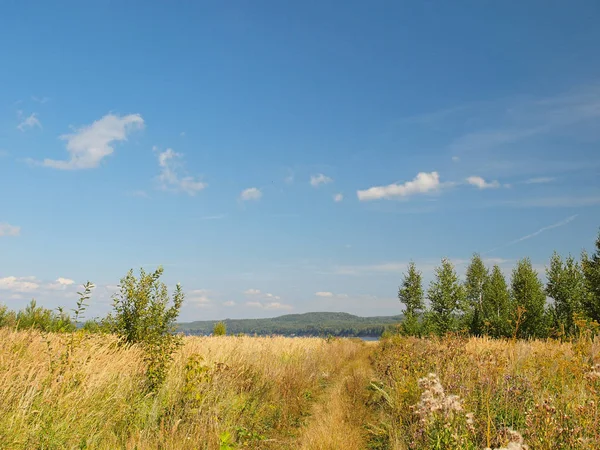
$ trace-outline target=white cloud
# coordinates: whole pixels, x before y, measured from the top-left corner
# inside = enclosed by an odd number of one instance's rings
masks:
[[[184,131],[180,132],[180,137],[185,137],[186,133],[187,132]]]
[[[395,197],[406,197],[417,194],[430,192],[438,190],[441,186],[438,173],[434,171],[430,173],[420,172],[414,179],[403,184],[392,184],[385,186],[376,186],[363,190],[356,191],[359,201],[365,201],[381,199],[389,199]]]
[[[246,295],[260,295],[261,293],[261,291],[257,289],[248,289],[243,293]]]
[[[7,223],[0,223],[0,237],[5,236],[19,236],[20,234],[21,229],[20,227],[11,225]]]
[[[280,300],[280,297],[276,295],[269,293],[265,293],[265,297],[269,299]]]
[[[530,178],[523,183],[528,184],[541,184],[550,183],[556,180],[555,179],[554,177],[538,177],[534,178]]]
[[[452,156],[452,161],[454,162],[458,162],[460,161],[460,157],[456,156]]]
[[[159,153],[158,158],[159,164],[161,171],[158,177],[162,190],[180,191],[192,196],[198,192],[206,188],[207,184],[190,176],[183,176],[179,173],[183,165],[181,161],[183,155],[174,151],[170,147],[163,152]],[[155,146],[153,150],[158,150]]]
[[[0,278],[0,289],[5,290],[16,292],[30,292],[38,290],[40,287],[40,285],[36,278],[31,276],[27,277],[20,277],[10,276],[8,277]]]
[[[486,182],[482,177],[476,176],[471,176],[466,179],[466,180],[468,184],[475,186],[480,189],[500,188],[500,184],[499,182],[495,180],[490,182]]]
[[[334,296],[335,295],[331,292],[321,291],[315,293],[315,296],[325,298],[330,298]]]
[[[344,197],[343,194],[339,193],[333,196],[334,201],[337,202],[342,202]]]
[[[35,127],[42,128],[41,123],[37,117],[37,113],[33,113],[25,118],[22,117],[22,113],[23,112],[19,111],[19,116],[22,120],[17,127],[20,131],[24,132],[28,129],[31,129]]]
[[[134,130],[143,128],[145,122],[139,114],[133,114],[125,116],[120,116],[108,114],[89,125],[77,129],[74,133],[61,135],[60,139],[67,141],[67,150],[71,156],[69,160],[59,160],[45,159],[42,164],[48,167],[64,170],[88,169],[97,167],[103,159],[114,152],[113,142],[126,141],[129,133]]]
[[[70,286],[74,284],[74,280],[69,279],[67,278],[59,277],[56,281],[45,286],[47,288],[45,289],[54,290],[63,290]]]
[[[252,307],[269,310],[289,310],[294,308],[291,305],[283,304],[279,302],[267,302],[263,303],[254,301],[250,302],[246,302],[246,306]]]
[[[322,298],[333,298],[344,299],[350,297],[346,294],[336,294],[332,292],[325,291],[315,292],[315,296]]]
[[[248,188],[242,191],[240,195],[241,200],[246,201],[251,201],[251,200],[255,201],[259,200],[262,196],[262,194],[261,190],[255,187],[251,187],[253,188]]]
[[[223,306],[231,307],[236,305],[237,304],[233,301],[227,301],[223,303]]]
[[[209,297],[210,291],[205,289],[196,289],[198,290],[193,290],[189,292],[185,299],[186,303],[199,307],[205,307],[209,305],[212,301]]]
[[[317,187],[321,185],[322,184],[327,184],[333,182],[333,179],[321,173],[319,173],[319,174],[311,176],[310,179],[310,183],[313,187]]]
[[[62,285],[68,286],[74,284],[74,280],[69,279],[67,278],[60,277],[55,281],[58,283]]]

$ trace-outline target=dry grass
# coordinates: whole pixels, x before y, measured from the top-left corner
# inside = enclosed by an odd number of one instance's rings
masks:
[[[112,336],[78,334],[49,335],[0,329],[0,449],[213,449],[226,450],[239,448],[325,450],[483,449],[487,447],[515,449],[600,449],[600,342],[582,339],[574,343],[503,341],[455,338],[438,339],[394,338],[375,344],[346,339],[219,337],[185,339],[174,360],[164,385],[156,395],[145,394],[143,354],[136,348],[120,348]],[[74,353],[66,353],[72,335]]]
[[[465,448],[525,448],[517,445],[518,433],[522,434],[525,444],[531,449],[600,449],[600,410],[598,406],[598,397],[600,393],[600,377],[594,377],[594,365],[600,362],[600,341],[582,340],[575,343],[561,343],[553,341],[506,341],[470,338],[422,339],[400,337],[383,342],[375,355],[375,368],[380,381],[379,411],[381,415],[379,433],[373,437],[380,442],[380,448],[402,449]],[[436,374],[435,378],[424,379],[429,373]],[[434,385],[437,378],[441,385]],[[446,407],[449,402],[456,406]],[[453,404],[457,399],[461,405]],[[423,411],[429,407],[429,414]]]
[[[78,335],[74,355],[64,359],[65,339],[57,335],[44,336],[34,332],[15,332],[0,328],[0,384],[0,449],[56,448],[197,449],[234,448],[239,445],[249,448],[294,448],[293,443],[314,401],[350,360],[354,360],[363,350],[363,343],[351,340],[338,340],[234,337],[187,338],[177,355],[164,385],[156,396],[144,395],[144,371],[141,353],[135,348],[121,349],[111,336]]]

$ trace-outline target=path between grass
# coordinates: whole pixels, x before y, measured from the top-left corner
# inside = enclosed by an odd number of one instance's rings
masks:
[[[342,369],[313,408],[307,425],[299,437],[295,448],[303,450],[357,450],[367,448],[368,435],[364,426],[370,422],[373,413],[366,404],[368,396],[367,388],[371,382],[373,373],[369,357],[376,348],[378,343],[370,342],[365,344],[361,352]]]

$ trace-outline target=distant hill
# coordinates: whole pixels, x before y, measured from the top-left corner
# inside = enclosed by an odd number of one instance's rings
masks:
[[[225,319],[228,334],[270,335],[274,334],[288,336],[345,336],[368,337],[380,336],[385,327],[398,323],[401,319],[402,315],[390,316],[362,317],[342,312],[310,312],[302,314],[289,314],[273,318],[257,319]],[[178,330],[190,335],[207,335],[212,333],[213,325],[219,321],[197,321],[178,324]]]

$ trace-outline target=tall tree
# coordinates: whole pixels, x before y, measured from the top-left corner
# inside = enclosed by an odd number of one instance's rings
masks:
[[[476,335],[482,335],[484,326],[483,320],[484,286],[489,275],[488,271],[479,254],[474,254],[470,263],[466,270],[465,291],[465,318],[471,334]]]
[[[510,332],[509,322],[510,316],[510,296],[508,286],[505,278],[499,266],[494,264],[493,268],[484,285],[483,317],[484,333],[496,337],[510,337]]]
[[[435,271],[435,279],[432,281],[428,290],[428,296],[431,306],[431,314],[434,326],[438,334],[442,335],[449,331],[454,331],[457,327],[457,314],[460,310],[461,305],[464,303],[464,290],[455,271],[453,264],[448,259],[444,258],[440,267],[437,267]]]
[[[590,258],[585,251],[582,255],[582,268],[585,279],[585,283],[587,291],[582,300],[582,305],[584,313],[591,319],[600,323],[600,231],[598,237],[595,243],[596,247],[595,253]]]
[[[406,306],[405,316],[403,320],[402,327],[404,333],[412,335],[419,334],[419,321],[418,317],[424,308],[424,293],[422,285],[422,273],[418,271],[414,262],[410,262],[406,274],[404,274],[402,283],[398,291],[398,299]]]
[[[533,268],[529,258],[523,258],[517,262],[517,266],[513,270],[511,285],[512,318],[513,328],[516,332],[516,337],[522,338],[539,337],[544,337],[546,333],[545,308],[546,297],[542,283],[539,278],[537,273]]]
[[[567,257],[565,263],[561,258],[555,251],[546,270],[546,295],[552,298],[554,302],[551,309],[553,324],[559,331],[567,336],[573,335],[575,331],[574,314],[582,311],[582,304],[585,291],[585,279],[580,266],[571,256]]]

